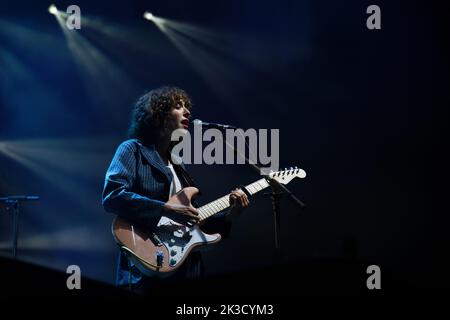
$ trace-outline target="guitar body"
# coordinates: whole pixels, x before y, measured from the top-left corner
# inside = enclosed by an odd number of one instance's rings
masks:
[[[115,240],[121,247],[128,257],[143,274],[150,276],[158,275],[161,276],[167,276],[180,267],[186,259],[191,251],[198,247],[219,242],[221,238],[220,234],[216,234],[210,235],[203,232],[198,225],[185,225],[163,216],[153,230],[143,230],[120,217],[116,217],[112,226],[112,230]],[[170,198],[169,202],[173,204],[191,205],[191,199],[197,195],[199,191],[196,187],[187,187],[182,190]]]
[[[208,218],[230,207],[229,194],[198,208],[200,222],[196,224],[181,224],[163,215],[156,227],[151,230],[144,230],[119,217],[115,218],[112,227],[113,236],[115,240],[128,257],[143,274],[150,276],[167,276],[180,267],[186,259],[191,251],[199,247],[218,242],[222,239],[220,234],[206,234],[200,229],[200,225]],[[303,178],[307,175],[303,169],[292,168],[270,173],[271,180],[283,184],[288,184],[294,177]],[[194,187],[187,187],[171,197],[167,202],[174,205],[192,206],[191,201],[200,191]],[[250,196],[270,186],[265,177],[244,187]]]

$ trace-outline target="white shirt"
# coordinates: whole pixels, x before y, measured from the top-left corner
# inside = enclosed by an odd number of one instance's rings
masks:
[[[173,175],[173,179],[171,184],[170,186],[169,197],[171,197],[182,189],[182,186],[180,181],[171,163],[170,162],[168,166],[167,166],[171,171]]]

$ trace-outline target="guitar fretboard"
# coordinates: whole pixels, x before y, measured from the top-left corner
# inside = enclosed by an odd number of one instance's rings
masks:
[[[212,216],[217,213],[227,209],[230,205],[229,199],[230,193],[218,199],[204,205],[199,208],[198,209],[200,221],[204,220]],[[270,186],[264,178],[257,181],[246,186],[245,187],[250,194],[252,195]]]

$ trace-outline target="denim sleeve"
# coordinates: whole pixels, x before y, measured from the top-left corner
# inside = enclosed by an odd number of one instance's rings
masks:
[[[102,204],[105,210],[116,214],[134,221],[146,224],[161,216],[164,202],[143,196],[132,191],[136,179],[137,169],[137,150],[136,146],[130,143],[124,142],[119,146],[109,167],[106,174],[104,187],[102,197]]]

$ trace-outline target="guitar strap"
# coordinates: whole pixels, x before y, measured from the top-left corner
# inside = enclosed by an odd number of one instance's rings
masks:
[[[195,183],[193,179],[189,174],[181,165],[177,165],[173,164],[173,167],[181,182],[184,187],[190,186],[195,187],[196,187]],[[196,199],[192,199],[192,205],[198,209],[199,205]],[[201,194],[201,190],[198,195],[199,197]]]
[[[192,178],[184,168],[180,165],[176,164],[171,161],[174,169],[183,187],[190,187],[188,186],[196,187],[196,186],[193,179]],[[167,154],[166,155],[168,159],[171,159],[171,154],[169,150],[167,150]]]
[[[181,181],[183,186],[186,187],[191,186],[196,187],[196,186],[193,179],[192,178],[188,173],[181,165],[177,165],[173,164],[173,167],[176,173]]]

